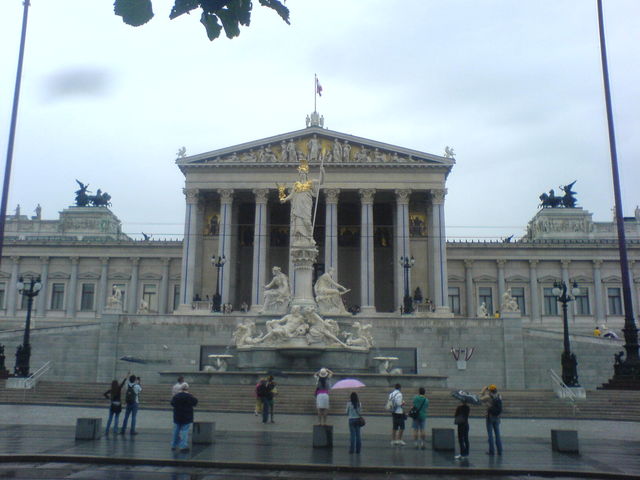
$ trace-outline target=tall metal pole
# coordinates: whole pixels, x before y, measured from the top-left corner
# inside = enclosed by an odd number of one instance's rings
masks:
[[[627,388],[640,389],[640,359],[638,349],[638,330],[636,326],[633,311],[631,287],[629,274],[624,221],[622,206],[614,126],[610,90],[603,17],[602,0],[597,0],[599,33],[606,109],[613,184],[614,190],[615,213],[618,235],[618,240],[623,297],[625,316],[624,332],[626,357],[622,363],[615,371],[613,381],[608,384],[608,388],[616,388],[615,381],[623,381]],[[619,383],[618,388],[623,387]]]
[[[0,261],[1,263],[4,240],[5,223],[6,217],[13,153],[20,91],[25,44],[26,42],[26,34],[28,15],[28,9],[30,5],[30,0],[24,0],[24,4],[22,27],[15,87],[8,143],[2,194],[2,198],[0,204]]]

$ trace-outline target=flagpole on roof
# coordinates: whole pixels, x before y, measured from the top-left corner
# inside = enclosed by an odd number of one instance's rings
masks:
[[[318,111],[317,110],[317,74],[314,74],[314,112]]]

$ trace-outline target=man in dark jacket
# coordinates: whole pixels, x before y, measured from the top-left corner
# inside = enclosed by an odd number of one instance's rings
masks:
[[[189,451],[188,443],[189,435],[189,431],[194,418],[194,413],[193,408],[197,405],[198,401],[195,397],[188,392],[189,386],[186,382],[181,385],[181,391],[172,398],[171,403],[173,407],[173,417],[174,425],[172,443],[172,450],[179,448],[181,452],[185,452]]]

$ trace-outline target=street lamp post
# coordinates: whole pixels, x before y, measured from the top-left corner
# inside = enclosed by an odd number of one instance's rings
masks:
[[[27,314],[23,341],[22,345],[19,345],[16,352],[16,359],[14,372],[14,376],[19,377],[28,377],[30,368],[30,355],[31,351],[30,342],[30,325],[33,300],[38,294],[42,286],[40,277],[35,279],[31,278],[26,284],[21,276],[17,284],[18,292],[22,295],[27,297]]]
[[[221,299],[222,301],[220,286],[220,275],[226,261],[225,255],[216,257],[215,255],[211,257],[211,262],[213,266],[217,269],[216,286],[216,291],[212,299],[212,311],[217,312],[221,312]]]
[[[569,294],[567,284],[563,281],[554,283],[553,294],[557,297],[557,301],[562,304],[564,342],[564,349],[561,357],[562,373],[562,381],[569,387],[579,387],[577,368],[577,362],[575,354],[571,353],[568,328],[568,322],[567,307],[568,303],[574,300],[574,296],[580,293],[577,283],[573,283],[571,292]]]
[[[402,314],[410,314],[414,312],[413,305],[413,301],[409,291],[409,272],[415,263],[415,260],[413,256],[410,258],[407,256],[400,256],[400,264],[404,270],[404,289],[403,310]]]

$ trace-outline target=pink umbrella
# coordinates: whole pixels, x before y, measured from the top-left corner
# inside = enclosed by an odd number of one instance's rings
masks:
[[[365,387],[365,384],[360,381],[356,379],[351,378],[347,378],[339,381],[335,383],[332,387],[332,389],[348,389]]]

